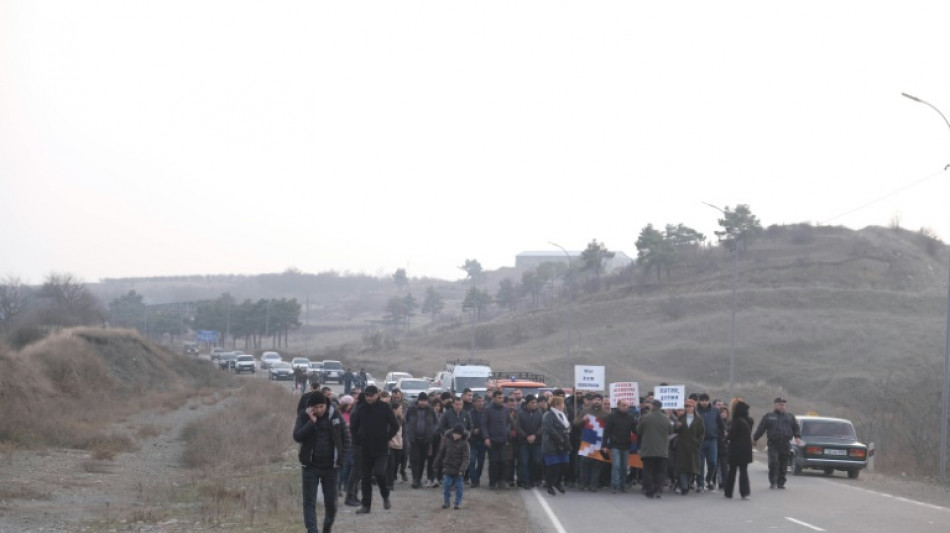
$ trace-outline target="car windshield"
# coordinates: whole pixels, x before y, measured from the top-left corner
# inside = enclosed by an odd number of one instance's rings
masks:
[[[401,379],[408,378],[412,378],[411,374],[399,372],[392,374],[392,380],[394,381],[398,381]]]
[[[484,389],[486,386],[487,378],[481,377],[455,377],[455,389],[459,391],[469,388],[473,389],[478,388]]]
[[[277,354],[266,354],[262,357],[265,359],[271,360],[274,359],[280,359],[280,356]]]
[[[338,370],[342,369],[342,365],[340,362],[330,361],[326,361],[324,362],[323,363],[323,368],[329,370]]]
[[[284,362],[277,362],[271,367],[275,369],[285,368],[289,368],[291,364]]]
[[[243,356],[239,356],[238,359],[240,361],[254,361],[253,356],[247,355],[241,355]]]
[[[856,439],[856,434],[854,428],[850,423],[842,421],[808,421],[803,423],[802,434],[803,437],[830,437],[837,438]]]
[[[310,360],[303,358],[294,358],[293,361],[294,364],[310,364]]]
[[[427,390],[429,387],[429,383],[423,380],[402,380],[398,385],[400,389],[405,390]]]

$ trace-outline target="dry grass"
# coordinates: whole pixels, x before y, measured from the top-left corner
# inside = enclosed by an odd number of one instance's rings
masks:
[[[0,409],[5,413],[0,419],[0,441],[16,447],[31,448],[57,446],[91,450],[99,458],[109,458],[134,448],[127,438],[109,434],[108,426],[147,409],[172,410],[185,405],[193,391],[200,390],[204,402],[210,395],[207,391],[229,386],[235,382],[209,365],[167,351],[141,338],[137,333],[124,330],[103,330],[79,328],[56,333],[16,353],[0,346],[0,366],[5,369],[0,375]]]
[[[19,499],[26,500],[48,500],[53,496],[47,492],[42,492],[20,483],[5,483],[0,486],[0,501],[5,500]]]

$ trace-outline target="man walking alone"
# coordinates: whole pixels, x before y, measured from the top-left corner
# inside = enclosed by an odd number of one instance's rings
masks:
[[[786,399],[778,396],[774,401],[774,410],[763,417],[752,438],[754,446],[762,435],[766,433],[768,449],[767,453],[769,474],[770,489],[785,489],[786,475],[791,447],[790,442],[793,437],[797,444],[801,444],[801,437],[800,428],[796,418],[793,414],[786,412]]]

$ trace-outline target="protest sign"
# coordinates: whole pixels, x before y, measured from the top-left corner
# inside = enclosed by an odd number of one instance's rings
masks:
[[[628,405],[635,406],[639,406],[639,399],[638,382],[617,382],[610,384],[609,395],[611,408],[616,408],[620,400],[626,401]]]
[[[676,385],[672,386],[657,386],[654,390],[654,399],[660,400],[663,404],[663,409],[683,409],[685,400],[685,385]]]

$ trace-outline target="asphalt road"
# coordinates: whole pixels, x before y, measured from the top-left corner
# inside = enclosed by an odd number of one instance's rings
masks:
[[[641,494],[638,487],[631,493],[613,495],[603,490],[598,493],[571,492],[553,497],[540,490],[519,491],[537,531],[548,533],[582,533],[590,531],[636,531],[669,532],[694,530],[706,533],[757,533],[765,531],[810,533],[814,531],[912,533],[950,531],[950,509],[863,489],[860,480],[849,480],[840,473],[828,478],[818,473],[789,476],[786,490],[769,490],[766,464],[756,461],[749,468],[752,493],[749,500],[741,501],[736,488],[734,500],[725,499],[721,492],[693,493],[683,496],[668,491],[660,500],[650,500]]]

